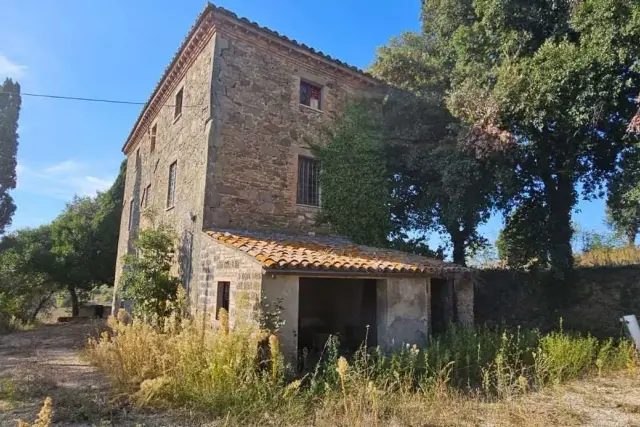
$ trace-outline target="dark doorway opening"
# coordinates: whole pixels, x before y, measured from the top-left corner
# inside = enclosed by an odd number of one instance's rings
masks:
[[[367,346],[377,346],[376,321],[376,280],[361,279],[299,278],[299,306],[298,347],[301,358],[301,369],[313,368],[325,347],[327,341],[331,335],[337,336],[339,341],[339,351],[346,354],[355,352],[366,340]]]
[[[431,278],[431,287],[430,291],[431,299],[430,303],[431,311],[431,335],[437,335],[445,332],[448,325],[452,320],[452,309],[453,305],[452,296],[452,291],[450,283],[446,279],[436,278]]]

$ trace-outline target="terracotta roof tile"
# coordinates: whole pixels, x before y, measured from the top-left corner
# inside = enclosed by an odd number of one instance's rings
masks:
[[[371,274],[384,274],[388,273],[414,275],[431,275],[442,273],[465,272],[467,268],[418,255],[393,250],[357,245],[345,239],[336,237],[297,235],[240,230],[210,230],[205,232],[217,241],[244,252],[258,261],[268,270],[311,270],[361,272]]]

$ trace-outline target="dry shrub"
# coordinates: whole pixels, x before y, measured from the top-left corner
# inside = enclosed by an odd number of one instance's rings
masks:
[[[257,369],[259,358],[259,344],[268,337],[249,325],[239,325],[233,328],[229,327],[227,313],[220,311],[221,326],[217,328],[210,327],[204,319],[190,320],[172,316],[162,322],[162,328],[136,319],[127,324],[112,317],[108,322],[110,329],[97,339],[90,340],[87,351],[90,358],[119,385],[132,393],[133,401],[140,405],[173,405],[193,407],[218,415],[252,413],[277,404],[284,393],[284,366],[278,349],[271,350],[270,371]],[[274,345],[278,345],[275,337],[269,340]]]
[[[174,316],[163,320],[161,326],[141,322],[109,319],[110,331],[90,342],[88,352],[91,358],[121,386],[130,392],[133,401],[139,405],[164,405],[188,407],[239,423],[276,424],[308,424],[357,426],[386,425],[392,420],[413,424],[417,413],[440,420],[457,405],[472,408],[486,401],[499,402],[543,387],[548,384],[634,366],[634,348],[629,342],[599,341],[592,337],[567,335],[561,331],[546,335],[518,330],[513,332],[453,326],[442,337],[432,339],[427,349],[408,344],[392,354],[367,347],[366,342],[356,354],[346,357],[339,353],[337,338],[331,337],[314,371],[302,377],[287,379],[277,336],[259,332],[250,325],[229,326],[227,313],[222,311],[220,328],[212,328],[205,319],[189,320]],[[478,422],[472,415],[460,418],[459,414],[456,422],[473,424]],[[260,351],[268,343],[269,351]]]
[[[18,427],[48,427],[52,424],[53,411],[53,407],[52,400],[49,396],[45,400],[36,420],[32,425],[27,422],[22,420],[18,421]]]
[[[606,248],[606,247],[591,250],[582,254],[576,255],[576,264],[580,266],[612,266],[635,265],[640,264],[640,248],[630,247],[624,247]]]

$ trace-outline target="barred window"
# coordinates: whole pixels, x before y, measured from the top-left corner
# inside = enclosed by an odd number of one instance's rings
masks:
[[[169,180],[168,185],[167,202],[166,206],[169,208],[174,206],[175,190],[176,182],[176,178],[177,162],[173,162],[169,168]]]
[[[314,159],[307,157],[299,156],[298,161],[298,175],[297,198],[297,203],[314,206],[319,206],[320,204],[319,162]]]
[[[322,109],[321,99],[322,89],[321,87],[312,84],[301,80],[300,85],[300,103],[307,106],[320,110]]]

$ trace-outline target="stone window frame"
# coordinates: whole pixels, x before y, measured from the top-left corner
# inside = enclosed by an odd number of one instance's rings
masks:
[[[181,118],[183,114],[184,106],[185,90],[184,92],[185,86],[182,82],[178,87],[177,91],[175,93],[174,98],[174,112],[173,123],[175,123]],[[179,95],[179,100],[177,99]]]
[[[317,111],[323,111],[324,102],[323,93],[323,86],[317,84],[306,79],[300,79],[298,87],[299,97],[299,101],[300,105]],[[311,90],[316,89],[319,91],[318,108],[306,104],[302,102],[301,92],[302,92],[303,85],[305,85]]]
[[[140,168],[141,160],[140,147],[138,147],[135,152],[134,166],[134,170],[138,170],[139,166]]]
[[[151,189],[151,183],[148,183],[143,189],[143,191],[140,203],[141,207],[146,208],[149,206],[149,200]]]
[[[296,167],[297,171],[296,190],[296,204],[300,206],[307,206],[315,208],[320,208],[321,192],[319,177],[320,171],[320,166],[319,161],[312,156],[302,155],[304,154],[298,154],[297,157]],[[310,201],[316,201],[311,199],[317,199],[317,204],[308,203],[304,203],[300,201],[300,169],[301,161],[305,161],[309,162],[315,167],[316,179],[317,183],[316,184],[316,197],[312,197],[313,194],[307,198]],[[312,174],[309,172],[309,178],[312,179]],[[313,187],[313,182],[310,186]]]
[[[175,206],[175,199],[177,183],[177,165],[178,161],[174,160],[169,164],[167,188],[166,211],[172,210]],[[172,180],[172,170],[173,172],[173,183]]]
[[[294,144],[291,148],[289,156],[290,162],[291,162],[290,171],[292,182],[292,191],[289,192],[293,204],[298,208],[302,209],[305,211],[311,210],[315,211],[320,210],[322,205],[321,200],[322,189],[319,188],[319,206],[298,203],[298,168],[298,161],[299,157],[304,157],[314,159],[316,159],[310,147],[306,146],[299,146]]]
[[[157,143],[157,129],[158,125],[157,121],[153,121],[149,129],[150,143],[150,154],[153,154],[155,151]]]
[[[232,281],[228,278],[222,278],[222,280],[216,280],[216,298],[215,319],[219,321],[219,312],[223,307],[226,311],[230,319],[231,295],[231,289]],[[225,286],[226,288],[226,308],[224,298],[225,294]]]
[[[135,204],[135,200],[136,199],[132,198],[129,202],[128,222],[128,226],[127,228],[130,233],[133,229],[133,215]]]
[[[304,70],[298,70],[294,76],[295,88],[293,95],[295,103],[300,108],[322,114],[327,110],[328,103],[327,103],[329,91],[328,87],[329,79]],[[300,86],[302,82],[315,86],[320,88],[320,110],[301,103],[300,96]]]

